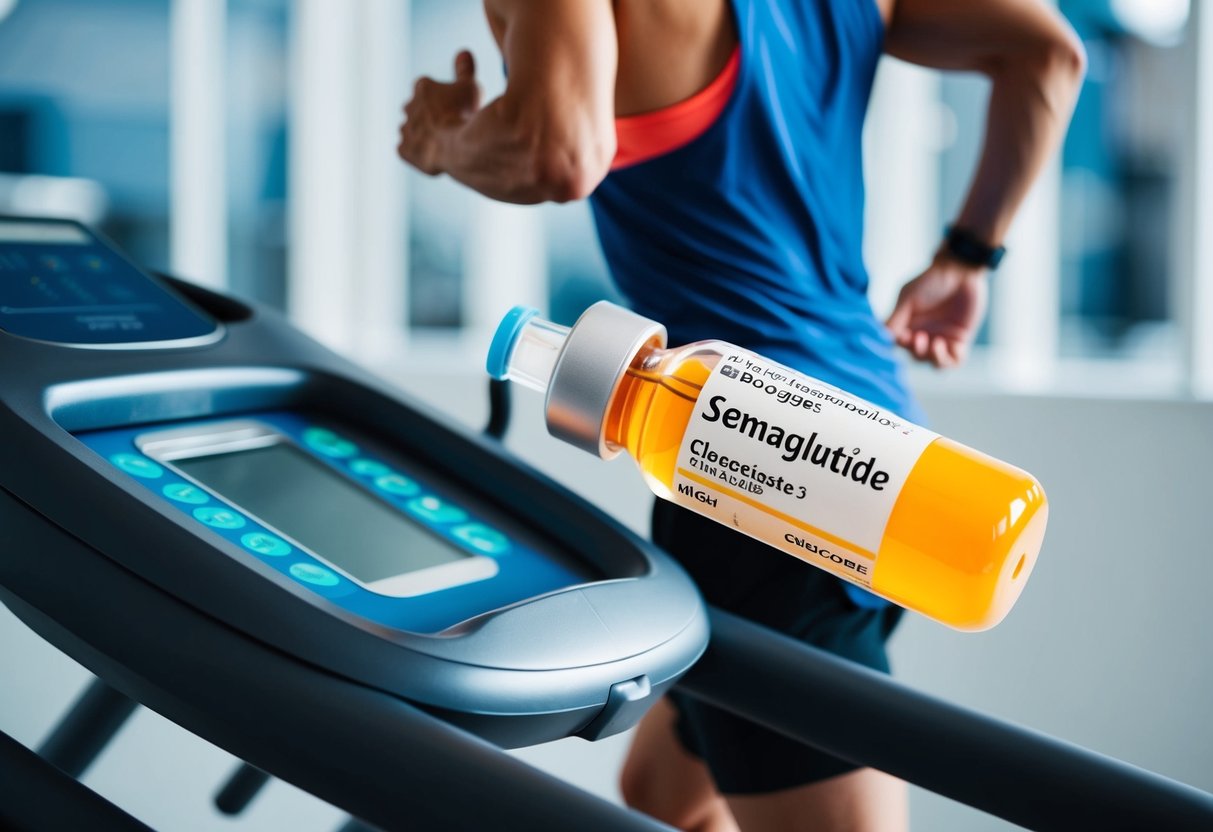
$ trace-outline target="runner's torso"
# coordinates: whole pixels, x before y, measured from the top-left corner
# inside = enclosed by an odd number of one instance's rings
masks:
[[[700,95],[713,101],[689,101],[619,119],[620,152],[616,167],[590,198],[603,249],[617,285],[637,311],[667,324],[672,344],[717,337],[745,346],[921,422],[922,415],[907,388],[890,338],[869,307],[862,246],[864,196],[860,139],[874,71],[882,49],[883,25],[877,6],[869,0],[732,0],[728,8],[735,24],[735,65],[726,61]],[[649,159],[629,134],[667,136]],[[670,149],[669,137],[693,121],[690,139]],[[629,130],[644,120],[659,123],[660,130]],[[628,36],[627,19],[621,18],[620,40]]]

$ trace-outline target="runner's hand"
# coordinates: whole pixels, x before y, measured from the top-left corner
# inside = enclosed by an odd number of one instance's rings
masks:
[[[401,159],[429,175],[437,175],[445,171],[442,154],[444,138],[471,118],[480,109],[481,91],[475,77],[475,63],[471,53],[465,50],[458,53],[454,60],[454,82],[440,82],[428,77],[419,78],[414,89],[413,98],[403,107],[406,119],[400,128],[397,152]]]
[[[988,302],[988,286],[984,268],[962,263],[940,252],[926,271],[903,286],[894,309],[886,323],[897,344],[903,347],[917,360],[930,363],[939,368],[955,367],[963,363],[984,317]]]

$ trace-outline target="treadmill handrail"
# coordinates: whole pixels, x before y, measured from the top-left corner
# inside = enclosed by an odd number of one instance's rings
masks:
[[[85,786],[6,734],[0,731],[0,819],[0,828],[16,830],[58,829],[88,829],[97,832],[153,832],[148,826]]]
[[[1098,829],[1103,830],[1213,830],[1213,795],[1071,743],[940,700],[869,669],[841,659],[723,611],[709,607],[712,637],[707,652],[677,685],[681,691],[856,764],[876,768],[934,792],[1031,829],[1044,830]]]

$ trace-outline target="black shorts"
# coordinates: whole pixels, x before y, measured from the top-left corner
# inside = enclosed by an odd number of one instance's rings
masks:
[[[885,646],[903,611],[892,605],[877,609],[860,608],[847,596],[842,582],[828,573],[715,522],[660,499],[653,510],[652,540],[677,559],[694,579],[708,603],[880,672],[890,671]],[[676,691],[669,696],[680,714],[675,728],[684,747],[708,765],[718,789],[725,794],[758,794],[804,785],[857,769],[856,765],[802,744]]]

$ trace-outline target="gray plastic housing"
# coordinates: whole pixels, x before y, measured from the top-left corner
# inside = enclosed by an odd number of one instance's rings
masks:
[[[647,346],[665,348],[667,335],[664,326],[624,308],[601,300],[584,311],[570,331],[552,371],[545,404],[546,423],[552,435],[603,459],[611,459],[619,455],[621,449],[610,445],[605,439],[605,423],[620,380],[640,350]]]
[[[223,339],[205,346],[113,351],[84,350],[0,335],[0,488],[19,505],[122,569],[105,573],[124,577],[93,588],[127,625],[114,630],[113,621],[57,640],[58,629],[44,634],[71,655],[79,639],[104,656],[115,651],[98,640],[126,637],[137,643],[144,621],[125,581],[150,584],[173,599],[224,623],[232,632],[354,683],[402,698],[508,748],[579,734],[593,740],[625,729],[700,656],[709,635],[703,603],[690,579],[669,558],[585,501],[511,457],[498,443],[458,428],[304,335],[276,314],[176,281],[172,287],[226,325]],[[436,636],[391,629],[351,615],[199,529],[74,439],[73,431],[228,415],[272,407],[306,410],[348,423],[394,451],[441,471],[612,578],[482,614]],[[48,574],[43,550],[55,541],[7,534],[0,542],[0,583],[6,591],[52,621],[71,620],[65,595],[55,588],[73,575]],[[206,681],[182,680],[182,696],[206,696]],[[205,649],[182,634],[181,649]]]

